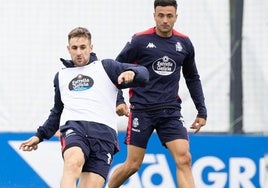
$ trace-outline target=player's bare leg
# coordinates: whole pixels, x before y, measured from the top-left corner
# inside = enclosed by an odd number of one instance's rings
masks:
[[[64,152],[64,164],[63,175],[61,181],[60,187],[63,188],[72,188],[76,187],[76,182],[79,177],[82,170],[82,167],[85,161],[83,152],[82,152],[81,148],[77,147],[71,147]]]
[[[109,188],[119,188],[124,182],[126,180],[137,171],[140,167],[142,163],[145,153],[145,149],[143,148],[137,147],[132,145],[128,145],[128,153],[126,161],[113,172],[109,180],[108,185]]]
[[[105,179],[101,176],[98,174],[91,172],[83,172],[80,177],[79,184],[78,183],[78,188],[102,188],[105,182]]]
[[[191,155],[189,151],[189,144],[188,140],[182,139],[177,139],[166,143],[167,148],[168,148],[172,155],[175,161],[176,165],[177,178],[178,184],[180,188],[195,188],[194,179],[192,174],[191,165]]]

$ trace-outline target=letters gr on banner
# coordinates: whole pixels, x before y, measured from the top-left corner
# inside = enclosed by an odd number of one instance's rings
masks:
[[[268,136],[248,135],[210,135],[202,137],[202,135],[196,135],[191,137],[191,147],[193,159],[193,167],[192,167],[197,187],[208,188],[220,187],[225,188],[235,188],[239,187],[256,188],[266,188],[265,181],[268,173],[265,169],[264,155],[268,152]]]
[[[193,167],[193,171],[197,187],[207,188],[220,187],[224,188],[225,187],[232,188],[243,187],[252,188],[259,187],[252,180],[256,174],[259,174],[259,181],[260,187],[266,187],[264,184],[265,179],[264,175],[266,174],[265,167],[264,159],[261,157],[259,164],[259,168],[257,168],[255,163],[252,159],[243,157],[233,157],[229,159],[229,167],[226,167],[226,165],[220,158],[213,156],[207,156],[198,159],[194,162]],[[225,170],[229,168],[229,173]],[[256,170],[259,169],[259,172]],[[229,181],[229,186],[228,184]]]

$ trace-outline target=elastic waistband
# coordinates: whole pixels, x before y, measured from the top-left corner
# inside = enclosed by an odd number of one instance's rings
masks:
[[[134,109],[130,108],[131,112],[142,112],[155,111],[165,109],[176,109],[180,110],[181,109],[177,106],[155,106],[153,107],[146,108],[140,109]]]

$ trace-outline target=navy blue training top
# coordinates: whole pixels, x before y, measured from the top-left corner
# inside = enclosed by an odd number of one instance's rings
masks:
[[[204,97],[200,80],[195,61],[195,54],[193,45],[188,37],[174,30],[172,36],[168,38],[161,37],[156,34],[155,28],[147,29],[149,30],[134,34],[131,40],[125,46],[116,59],[116,61],[142,65],[148,69],[150,76],[149,83],[144,87],[131,88],[129,91],[129,98],[131,106],[131,110],[135,111],[145,111],[164,108],[181,108],[181,99],[178,94],[179,88],[180,72],[182,71],[184,77],[192,99],[198,112],[197,116],[205,118],[207,117],[207,112],[204,100]],[[122,91],[120,96],[119,94],[117,104],[123,103]]]

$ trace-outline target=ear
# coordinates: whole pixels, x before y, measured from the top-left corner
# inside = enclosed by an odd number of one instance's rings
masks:
[[[67,45],[67,49],[70,54],[70,47],[71,46]]]
[[[93,44],[91,44],[89,45],[90,53],[93,51]]]
[[[156,13],[154,11],[153,16],[153,18],[156,23]]]

